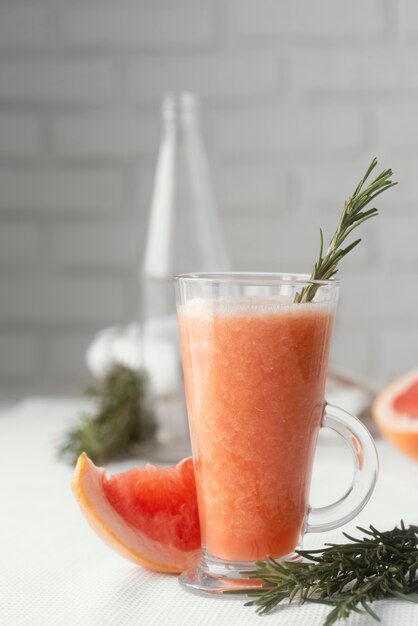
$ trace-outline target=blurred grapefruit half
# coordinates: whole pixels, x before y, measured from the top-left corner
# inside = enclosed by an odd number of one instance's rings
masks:
[[[401,451],[414,460],[418,461],[418,369],[405,374],[384,388],[375,399],[372,409],[374,419],[381,433]]]
[[[192,459],[185,459],[175,466],[168,468],[159,468],[152,465],[133,469],[107,477],[103,468],[96,467],[84,452],[79,458],[74,473],[72,484],[73,492],[82,512],[97,535],[119,554],[135,563],[154,570],[172,573],[179,573],[196,564],[200,555],[200,534],[194,473]]]

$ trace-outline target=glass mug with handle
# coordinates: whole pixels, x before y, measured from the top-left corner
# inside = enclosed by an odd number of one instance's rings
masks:
[[[268,558],[293,559],[305,533],[326,531],[345,524],[361,511],[373,492],[378,470],[377,452],[370,434],[361,422],[341,409],[326,404],[324,394],[331,337],[339,290],[338,280],[314,281],[303,275],[242,273],[184,274],[175,278],[177,309],[190,431],[192,443],[202,541],[202,555],[199,566],[181,575],[181,583],[190,590],[202,594],[214,594],[248,585],[244,571],[254,569],[255,561]],[[309,493],[314,455],[320,427],[328,427],[342,436],[353,454],[354,472],[352,485],[345,495],[335,503],[321,508],[309,507]],[[308,287],[316,293],[311,302],[295,302],[303,289]]]

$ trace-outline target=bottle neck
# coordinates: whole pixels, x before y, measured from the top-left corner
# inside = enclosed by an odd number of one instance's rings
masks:
[[[204,145],[199,125],[199,111],[194,98],[186,94],[177,99],[168,96],[163,103],[163,131],[156,171],[143,269],[143,274],[148,277],[162,279],[170,278],[174,274],[190,271],[198,271],[229,270],[230,266],[225,248]]]
[[[200,118],[200,109],[197,97],[189,93],[183,93],[176,97],[170,94],[164,98],[162,106],[162,118],[164,131],[170,132],[174,129],[191,130],[189,131],[199,132]]]

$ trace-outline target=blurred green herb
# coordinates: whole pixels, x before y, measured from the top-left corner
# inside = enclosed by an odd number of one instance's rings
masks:
[[[155,425],[153,413],[149,399],[149,388],[147,376],[143,371],[139,373],[126,367],[117,366],[101,381],[96,382],[86,390],[85,394],[95,402],[96,411],[94,415],[81,414],[79,426],[69,431],[59,449],[59,455],[72,463],[76,462],[79,455],[84,451],[91,458],[94,463],[99,464],[115,458],[121,458],[132,453],[137,445],[152,439],[155,431]]]
[[[379,622],[379,617],[370,606],[373,601],[384,598],[393,597],[418,603],[418,525],[406,527],[402,521],[400,526],[388,531],[381,532],[372,526],[368,530],[358,527],[358,530],[367,536],[357,539],[343,532],[350,543],[340,544],[328,544],[325,549],[309,551],[296,551],[300,556],[311,562],[280,562],[270,558],[266,562],[258,561],[254,571],[244,573],[252,579],[260,579],[263,587],[243,589],[229,593],[245,594],[254,598],[244,606],[255,606],[257,613],[262,615],[270,612],[283,600],[287,599],[290,604],[296,598],[300,604],[307,602],[321,603],[333,607],[324,622],[324,626],[331,626],[338,620],[348,618],[352,612],[367,613]]]
[[[310,278],[315,281],[328,280],[338,272],[338,263],[361,242],[360,238],[343,248],[341,246],[346,239],[360,224],[377,215],[378,211],[375,207],[366,211],[362,210],[380,194],[397,184],[391,180],[392,170],[388,169],[381,172],[367,187],[363,188],[367,180],[377,164],[377,160],[373,159],[364,176],[360,181],[351,197],[345,202],[338,226],[324,254],[324,247],[323,232],[320,228],[320,250],[318,259],[314,265]],[[320,285],[311,283],[295,294],[294,303],[310,302],[314,297]]]

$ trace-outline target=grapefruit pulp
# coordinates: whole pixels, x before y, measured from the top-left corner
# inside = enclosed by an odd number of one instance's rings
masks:
[[[168,468],[158,468],[149,464],[143,468],[136,468],[107,477],[103,468],[96,467],[84,452],[78,459],[72,482],[72,489],[82,512],[97,535],[122,556],[145,567],[162,572],[178,573],[195,565],[200,558],[200,532],[193,464],[191,458],[181,461],[178,465]]]
[[[374,419],[381,433],[401,451],[414,460],[418,461],[418,369],[405,374],[383,389],[374,401],[372,409]]]

